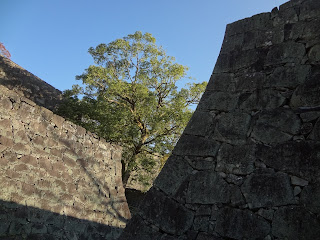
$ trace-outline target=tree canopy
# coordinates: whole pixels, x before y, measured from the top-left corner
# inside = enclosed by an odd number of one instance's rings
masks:
[[[187,83],[185,87],[179,88],[176,83],[180,80],[191,80],[187,75],[187,67],[176,63],[174,58],[166,54],[162,47],[156,45],[156,39],[149,33],[134,32],[135,33],[114,41],[108,44],[100,44],[94,48],[90,47],[89,52],[94,60],[94,65],[89,66],[82,75],[77,76],[77,80],[82,80],[83,86],[75,85],[72,90],[65,91],[66,101],[60,106],[59,113],[68,119],[81,125],[109,141],[122,145],[124,149],[122,162],[123,166],[123,181],[125,186],[130,176],[130,173],[138,168],[143,168],[148,171],[154,166],[155,157],[165,158],[170,153],[194,111],[189,107],[197,103],[206,86],[206,82],[198,83]]]

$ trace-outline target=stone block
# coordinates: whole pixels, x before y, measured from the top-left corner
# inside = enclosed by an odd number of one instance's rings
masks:
[[[45,225],[42,223],[33,223],[31,227],[31,232],[35,234],[43,234],[47,233],[47,229],[46,225]]]
[[[8,230],[11,223],[7,221],[1,221],[0,228],[0,236],[4,236],[8,234]]]
[[[209,221],[210,217],[208,216],[195,216],[194,221],[192,227],[193,225],[193,230],[198,231],[204,232],[208,232],[209,226]]]
[[[65,119],[57,115],[53,115],[52,120],[52,121],[58,128],[62,128],[63,124],[65,120]]]
[[[157,229],[153,228],[150,226],[145,224],[144,220],[137,214],[131,219],[127,225],[130,230],[126,231],[125,230],[121,236],[120,236],[119,240],[130,240],[135,239],[144,240],[157,239],[161,239],[161,235]]]
[[[201,156],[206,157],[215,156],[220,146],[218,142],[211,139],[206,138],[197,136],[187,135],[183,134],[185,135],[182,135],[173,151],[173,154],[177,155],[192,156]]]
[[[283,106],[286,100],[286,99],[280,92],[273,89],[267,89],[263,90],[259,90],[255,91],[252,93],[247,93],[240,95],[239,100],[239,107],[240,109],[248,112],[266,109],[266,110],[273,109]]]
[[[203,232],[200,232],[197,236],[196,240],[221,240],[224,238],[221,238],[218,236],[211,234]]]
[[[318,18],[320,13],[320,5],[319,1],[315,0],[308,0],[310,1],[305,1],[301,3],[300,10],[300,14],[299,16],[300,20],[308,20],[316,18]]]
[[[29,171],[30,169],[26,164],[22,163],[15,165],[13,169],[15,169],[13,170],[19,173],[25,171]]]
[[[295,176],[291,176],[291,184],[299,186],[306,186],[308,185],[308,181],[297,177]]]
[[[239,186],[242,185],[242,184],[244,180],[244,176],[240,176],[231,174],[228,174],[225,179],[228,183],[234,184]]]
[[[299,186],[295,186],[294,189],[294,196],[296,196],[300,194],[302,190]]]
[[[18,130],[14,131],[13,135],[15,142],[18,142],[26,144],[30,143],[30,138],[26,132],[26,130],[24,129],[22,130]]]
[[[307,79],[310,73],[311,67],[310,65],[296,65],[298,66],[290,67],[283,67],[285,66],[276,67],[272,72],[267,78],[266,80],[265,87],[272,88],[277,88],[281,89],[286,88],[293,89],[297,87],[299,85],[304,83]]]
[[[215,91],[230,92],[235,91],[234,80],[233,81],[234,75],[234,73],[216,73],[214,72],[211,76],[206,89],[208,90],[206,91]]]
[[[206,136],[209,132],[212,127],[213,122],[214,114],[213,114],[209,112],[195,111],[184,131],[185,135],[186,134],[201,136]]]
[[[12,127],[12,123],[10,119],[0,119],[0,129],[11,129]]]
[[[279,172],[278,173],[260,174],[255,173],[249,176],[245,181],[241,188],[243,194],[246,199],[246,202],[252,205],[252,208],[270,207],[277,206],[281,206],[295,203],[294,199],[293,190],[290,184],[289,176],[283,173]]]
[[[52,120],[53,116],[54,115],[52,111],[48,110],[47,108],[41,107],[40,110],[40,114],[43,120],[48,121],[48,122]]]
[[[290,173],[301,178],[305,179],[309,181],[313,179],[317,179],[317,176],[319,176],[320,162],[319,154],[320,150],[320,145],[316,143],[305,141],[307,142],[289,142],[273,146],[267,146],[259,145],[257,149],[256,154],[257,158],[261,159],[267,166],[272,166],[274,169]]]
[[[320,188],[318,184],[319,183],[316,183],[309,186],[304,187],[301,193],[301,202],[305,208],[311,212],[316,214],[320,214],[320,204],[319,200],[320,194]]]
[[[200,102],[199,101],[198,109],[204,111],[204,112],[212,110],[223,111],[231,111],[235,109],[237,105],[239,96],[239,93],[230,93],[220,92],[214,91],[216,92],[208,92],[204,93],[204,94]]]
[[[218,152],[216,170],[217,171],[234,174],[241,175],[249,174],[253,172],[254,168],[255,156],[255,145],[246,145],[234,146],[227,144],[222,144]]]
[[[23,155],[29,155],[31,151],[31,149],[29,145],[26,145],[21,143],[18,143],[14,144],[13,148],[12,148],[15,153]]]
[[[226,31],[225,35],[229,37],[230,36],[248,31],[253,30],[263,30],[272,28],[272,22],[270,18],[272,14],[268,13],[262,13],[253,16],[250,18],[246,18],[227,25]]]
[[[257,213],[259,213],[257,214],[268,220],[272,221],[274,214],[274,210],[272,209],[266,209],[260,208],[262,209],[259,209]]]
[[[288,239],[292,240],[305,239],[317,239],[320,234],[320,223],[318,219],[313,215],[307,211],[303,208],[294,206],[289,206],[287,207],[281,207],[275,212],[272,224],[272,234],[279,239]]]
[[[158,187],[163,191],[170,196],[173,196],[178,190],[180,186],[191,173],[193,170],[187,163],[187,162],[183,157],[179,157],[174,155],[171,155],[164,166],[163,169],[155,180],[154,185]]]
[[[290,102],[290,106],[293,108],[303,108],[318,107],[320,104],[320,99],[319,95],[320,89],[320,84],[318,80],[320,76],[320,68],[316,67],[312,67],[310,76],[305,83],[299,86],[295,91],[291,98]]]
[[[239,186],[234,185],[230,185],[230,196],[231,206],[235,206],[233,207],[239,206],[237,207],[244,205],[246,203],[242,193]]]
[[[244,38],[245,34],[243,33],[237,33],[239,34],[235,34],[227,38],[225,38],[222,44],[221,50],[220,52],[224,54],[228,53],[232,51],[238,51],[241,49],[244,42]]]
[[[40,168],[42,168],[47,171],[50,172],[52,169],[52,164],[48,158],[46,157],[42,157],[38,159]]]
[[[164,231],[171,234],[180,235],[186,232],[191,226],[193,222],[194,216],[192,212],[157,190],[153,188],[151,188],[148,195],[146,195],[141,205],[142,207],[141,212],[142,216],[148,219],[155,225],[159,227]]]
[[[314,111],[307,111],[309,112],[301,113],[300,116],[304,123],[305,122],[310,122],[315,120],[320,117],[320,112]]]
[[[274,143],[279,143],[287,141],[291,139],[293,135],[298,134],[299,130],[300,130],[301,122],[299,118],[293,111],[279,108],[271,111],[263,111],[257,115],[257,119],[253,128],[251,135],[251,137],[259,141],[267,144]]]
[[[35,136],[32,140],[33,145],[37,147],[37,148],[44,149],[45,147],[45,138],[41,136],[37,135],[38,136]]]
[[[214,169],[216,165],[216,159],[213,157],[200,157],[192,156],[189,156],[185,157],[188,162],[193,169],[200,170],[205,170]]]
[[[43,122],[45,121],[40,122],[36,121],[34,121],[30,123],[30,129],[32,129],[32,131],[37,133],[39,135],[45,137],[47,134],[47,123]]]
[[[29,120],[33,117],[35,110],[36,112],[36,108],[34,106],[30,106],[30,105],[24,102],[21,102],[20,108],[17,111],[18,117],[23,121],[27,120],[28,118]]]
[[[262,72],[247,72],[243,71],[245,72],[240,72],[234,79],[235,89],[236,87],[237,91],[244,92],[250,92],[255,91],[259,89],[265,88],[266,74]]]
[[[312,47],[311,48],[308,53],[309,62],[312,64],[318,64],[320,61],[320,45],[315,45]]]
[[[318,119],[318,120],[314,126],[311,133],[308,138],[312,140],[314,140],[319,141],[320,139],[320,119]]]
[[[231,208],[224,208],[219,211],[217,218],[215,231],[223,238],[242,239],[262,239],[268,235],[270,231],[270,224],[266,220],[250,211],[246,210],[242,210]]]
[[[190,177],[189,185],[187,193],[187,203],[196,204],[194,203],[205,204],[226,203],[230,202],[230,188],[228,183],[217,173],[213,171],[199,171]]]
[[[13,147],[14,143],[12,139],[4,136],[0,135],[0,146],[9,147],[9,148]]]
[[[287,42],[282,44],[271,46],[266,58],[265,65],[266,66],[272,66],[279,65],[287,63],[293,63],[298,64],[298,65],[302,63],[302,60],[305,55],[306,51],[305,46],[301,43],[291,42]]]
[[[250,115],[245,113],[237,112],[233,112],[231,113],[227,113],[221,114],[214,131],[213,135],[213,139],[215,140],[224,142],[232,144],[244,144],[246,141],[251,119]]]
[[[5,97],[3,98],[1,98],[0,101],[0,106],[2,106],[2,110],[6,110],[7,112],[11,110],[13,107],[12,103],[9,98]]]
[[[273,19],[273,25],[276,26],[282,26],[289,23],[294,23],[298,22],[299,18],[299,10],[298,8],[293,6],[292,2],[288,2],[283,4],[279,7],[279,10]]]

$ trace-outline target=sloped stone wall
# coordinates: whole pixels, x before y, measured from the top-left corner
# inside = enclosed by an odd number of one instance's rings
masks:
[[[0,55],[0,85],[6,86],[8,88],[21,94],[36,103],[37,105],[42,106],[50,110],[54,111],[62,100],[62,92],[55,88],[36,76],[12,61]]]
[[[228,25],[220,54],[205,92],[193,116],[169,159],[151,189],[146,195],[140,211],[129,222],[120,239],[173,239],[193,239],[197,240],[218,239],[318,239],[320,235],[320,55],[320,0],[292,0],[273,10],[269,13],[260,14]]]
[[[37,105],[30,100],[0,85],[0,239],[116,239],[130,216],[121,179],[121,147],[111,144],[80,127],[69,122],[45,108]]]

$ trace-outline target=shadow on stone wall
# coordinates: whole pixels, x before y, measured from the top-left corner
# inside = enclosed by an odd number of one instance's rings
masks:
[[[46,236],[39,239],[101,239],[116,239],[130,217],[129,211],[121,178],[121,147],[108,143],[103,139],[68,121],[46,109],[38,106],[33,102],[1,85],[0,83],[0,218],[0,239],[7,239],[16,232],[13,239],[35,239],[34,234],[40,232]],[[16,215],[24,214],[24,219],[33,212],[32,208],[36,210],[41,221],[35,222],[40,224],[39,230],[31,230],[34,223],[27,220],[14,220]],[[60,238],[52,233],[56,231],[64,233],[65,229],[66,219],[75,219],[68,223],[71,226],[69,232],[74,228],[72,237]],[[100,223],[102,231],[97,233],[91,222]],[[53,222],[61,221],[63,226],[53,227]],[[82,230],[96,235],[83,235]],[[62,220],[57,221],[51,220],[52,216]],[[27,208],[22,206],[32,206]]]
[[[0,240],[19,240],[23,239],[34,240],[54,240],[73,239],[84,240],[93,239],[97,240],[104,239],[114,239],[122,230],[121,228],[117,228],[91,221],[76,218],[32,207],[26,206],[11,202],[0,200]]]
[[[37,105],[45,107],[50,110],[55,110],[57,106],[58,106],[62,99],[62,95],[61,91],[55,88],[20,66],[19,65],[4,57],[0,56],[0,84],[12,90],[19,92],[24,96],[29,99],[35,102]]]

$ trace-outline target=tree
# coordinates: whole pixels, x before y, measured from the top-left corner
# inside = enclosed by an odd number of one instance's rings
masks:
[[[85,87],[75,85],[72,90],[64,92],[67,100],[60,108],[58,112],[68,119],[81,125],[109,141],[119,143],[124,147],[122,164],[123,168],[123,182],[125,187],[130,176],[130,173],[139,167],[149,171],[155,164],[154,156],[166,158],[168,153],[172,150],[193,112],[190,106],[197,103],[206,86],[206,82],[187,84],[187,87],[179,89],[176,84],[181,79],[186,77],[187,67],[174,62],[174,58],[166,55],[162,47],[157,46],[155,38],[149,33],[134,32],[135,33],[107,44],[99,44],[96,48],[90,47],[89,52],[94,60],[95,64],[88,67],[82,75],[75,77],[82,81]]]
[[[0,42],[0,55],[5,57],[9,59],[11,58],[11,54],[10,53],[5,47],[3,44],[3,43]]]

